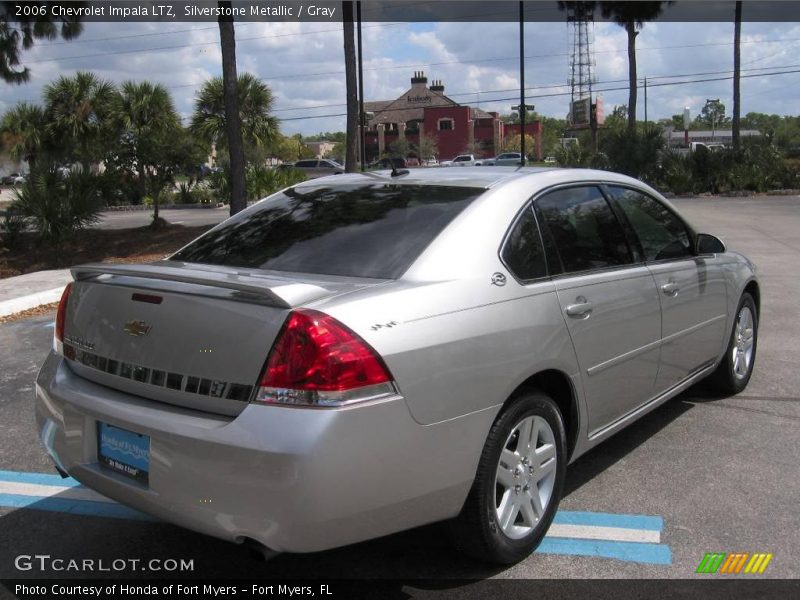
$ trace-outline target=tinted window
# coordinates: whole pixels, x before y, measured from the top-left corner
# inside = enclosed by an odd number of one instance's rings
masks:
[[[367,185],[302,186],[277,194],[224,222],[171,258],[180,261],[294,272],[380,278],[398,278],[452,219],[484,190],[474,188],[402,185],[376,183]]]
[[[557,248],[564,272],[576,272],[627,264],[632,261],[622,228],[599,189],[595,187],[577,187],[552,192],[538,199],[537,204]]]
[[[649,261],[675,259],[692,255],[690,237],[685,224],[664,205],[652,197],[631,189],[615,187],[609,187],[611,194],[638,236],[644,253],[645,259]]]
[[[529,280],[547,276],[545,259],[537,224],[532,209],[528,206],[517,220],[512,229],[503,248],[502,255],[503,261],[512,273],[520,280]]]
[[[313,160],[303,160],[296,163],[295,162],[295,167],[304,168],[313,168],[317,167],[317,162],[319,161]]]

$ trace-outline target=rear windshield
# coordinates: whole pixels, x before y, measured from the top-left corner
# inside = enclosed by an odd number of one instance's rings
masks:
[[[399,278],[438,234],[473,200],[485,190],[473,188],[440,186],[422,186],[375,183],[371,184],[302,187],[287,190],[246,210],[218,226],[173,256],[171,260],[188,262],[293,272],[389,279]]]

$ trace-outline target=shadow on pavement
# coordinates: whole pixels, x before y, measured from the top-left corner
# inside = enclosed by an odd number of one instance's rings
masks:
[[[581,457],[568,468],[564,491],[564,497],[573,493],[595,477],[632,452],[653,436],[692,408],[692,404],[683,400],[690,397],[694,400],[696,389],[692,387],[628,426]]]

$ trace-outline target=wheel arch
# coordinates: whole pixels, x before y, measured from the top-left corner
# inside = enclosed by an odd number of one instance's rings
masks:
[[[757,315],[760,319],[761,298],[760,293],[760,288],[757,281],[754,279],[748,282],[743,289],[743,293],[748,293],[752,296],[755,303]]]
[[[566,434],[568,460],[570,460],[576,447],[580,429],[580,412],[577,393],[570,377],[562,371],[555,369],[546,369],[531,375],[516,388],[505,402],[503,406],[503,410],[523,394],[538,390],[545,393],[552,398],[557,405],[563,417]]]

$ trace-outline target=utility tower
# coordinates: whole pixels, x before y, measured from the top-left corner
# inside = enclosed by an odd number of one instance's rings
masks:
[[[591,119],[592,87],[594,80],[593,71],[595,66],[592,47],[594,34],[593,9],[585,5],[592,3],[571,2],[567,12],[567,22],[570,33],[570,41],[572,48],[570,62],[570,80],[571,96],[569,116],[569,127],[580,128],[590,127]]]

